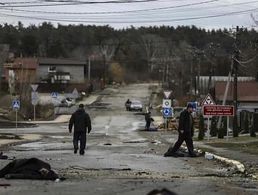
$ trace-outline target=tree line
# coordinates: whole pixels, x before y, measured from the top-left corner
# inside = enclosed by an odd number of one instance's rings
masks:
[[[61,25],[54,26],[53,24],[45,22],[38,26],[32,25],[26,27],[20,22],[16,25],[12,25],[8,24],[0,25],[0,43],[10,45],[10,49],[16,56],[35,57],[76,58],[76,59],[87,60],[90,55],[99,60],[99,63],[104,64],[104,68],[110,64],[115,63],[126,72],[135,73],[129,75],[133,76],[138,75],[138,78],[145,79],[154,78],[162,80],[172,78],[176,81],[181,79],[190,82],[193,75],[227,75],[229,71],[233,53],[237,44],[241,52],[241,61],[246,61],[254,57],[257,53],[256,48],[258,33],[253,29],[241,29],[238,35],[238,39],[235,39],[235,34],[231,33],[229,29],[207,30],[191,26],[182,26],[174,27],[170,26],[150,27],[142,27],[138,28],[132,27],[124,29],[115,29],[109,26]],[[239,74],[245,76],[254,76],[258,70],[256,65],[257,59],[255,58],[243,66],[240,65]],[[124,77],[130,77],[127,73]]]

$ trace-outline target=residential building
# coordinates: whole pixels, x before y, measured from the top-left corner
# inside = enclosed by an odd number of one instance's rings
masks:
[[[84,75],[85,70],[86,62],[77,60],[69,59],[44,58],[39,58],[38,61],[39,65],[37,71],[37,78],[38,82],[45,83],[65,83],[63,84],[72,83],[84,83],[85,79]]]

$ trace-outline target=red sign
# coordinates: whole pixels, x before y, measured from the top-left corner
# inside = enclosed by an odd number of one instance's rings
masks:
[[[203,108],[203,112],[205,116],[234,116],[234,108],[233,106],[213,105],[204,105]]]

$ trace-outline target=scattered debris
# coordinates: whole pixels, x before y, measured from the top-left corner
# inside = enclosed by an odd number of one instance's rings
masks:
[[[157,145],[162,143],[162,142],[158,140],[153,140],[155,141],[151,141],[151,143]]]
[[[205,153],[205,159],[212,160],[214,158],[213,154],[206,152]]]
[[[177,194],[165,188],[161,190],[159,190],[155,189],[148,193],[147,195],[175,195]]]
[[[4,160],[8,159],[8,156],[7,155],[3,155],[3,152],[0,152],[0,159],[4,159]]]
[[[219,160],[219,161],[224,163],[235,167],[239,172],[244,173],[246,170],[244,165],[238,161],[229,159],[227,158],[222,157],[217,155],[213,155],[214,159]]]
[[[16,140],[20,140],[23,139],[19,136],[14,134],[5,133],[1,133],[0,135],[0,139],[9,139]]]
[[[0,183],[0,187],[8,187],[12,185],[10,184],[4,183]]]
[[[125,141],[122,143],[145,143],[150,142],[146,139],[138,139],[134,140]]]
[[[152,148],[150,150],[146,150],[145,149],[144,154],[156,154],[158,152],[154,151],[156,150]]]

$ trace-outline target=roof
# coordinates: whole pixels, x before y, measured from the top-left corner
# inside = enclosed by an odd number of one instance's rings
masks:
[[[238,82],[238,89],[237,87],[238,93],[238,101],[254,102],[258,102],[258,82],[254,81],[248,81],[244,82]],[[227,82],[216,82],[215,85],[215,92],[216,100],[222,101],[224,95]],[[233,97],[234,83],[232,82],[230,82],[227,100],[232,101]]]
[[[26,69],[37,69],[38,65],[38,59],[36,58],[15,58],[13,64],[13,68],[18,68],[16,69],[20,68],[19,69],[21,68]]]
[[[84,65],[87,63],[84,61],[71,59],[59,58],[41,58],[37,59],[39,60],[39,65]]]

